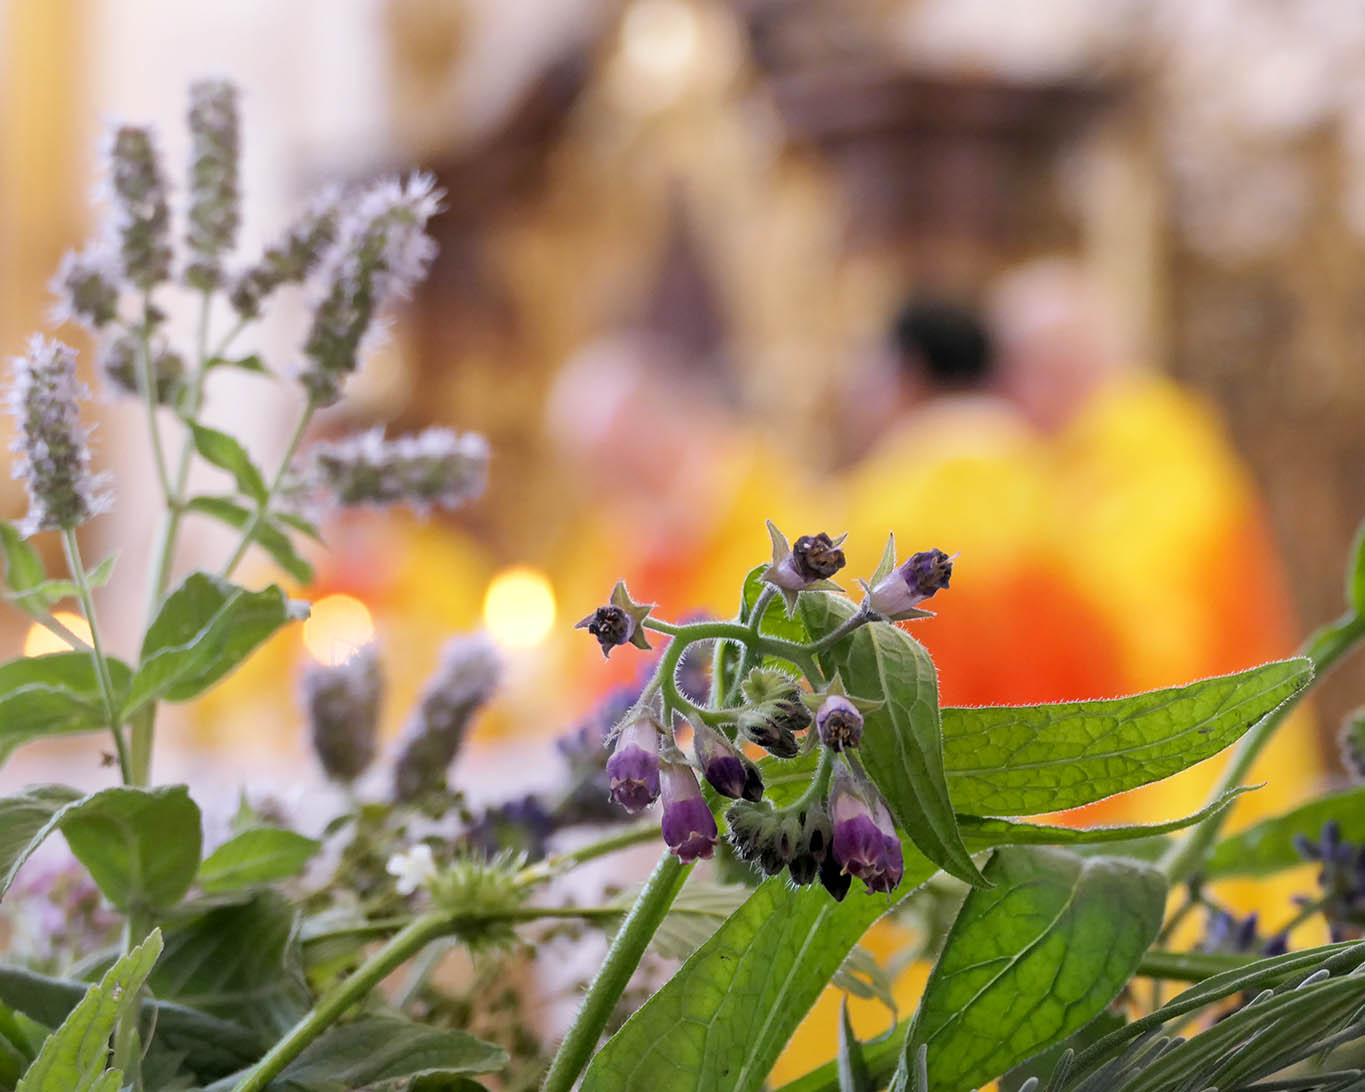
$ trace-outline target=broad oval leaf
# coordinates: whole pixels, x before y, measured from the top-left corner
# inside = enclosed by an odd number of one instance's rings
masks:
[[[63,809],[82,797],[81,792],[62,785],[40,785],[29,787],[20,794],[0,799],[0,899],[7,892],[22,865],[56,826],[58,816]]]
[[[7,521],[0,521],[0,548],[3,552],[6,585],[15,592],[25,592],[41,584],[46,578],[46,571],[41,557],[13,524]]]
[[[106,730],[109,722],[97,673],[90,655],[84,652],[73,651],[13,660],[0,666],[0,759],[26,741],[51,735]],[[106,658],[117,703],[130,684],[131,669],[119,659]]]
[[[866,714],[859,752],[869,775],[885,797],[899,826],[928,858],[955,877],[977,886],[985,882],[962,841],[946,776],[935,667],[926,650],[899,627],[879,621],[862,626],[821,656],[828,670],[837,670],[849,693],[884,704]],[[826,594],[806,594],[801,597],[800,614],[812,634],[827,634],[856,609],[849,601]]]
[[[260,504],[268,497],[268,489],[262,475],[238,440],[226,433],[191,421],[185,421],[187,427],[191,430],[196,450],[207,461],[232,474],[243,494]]]
[[[1024,815],[1068,809],[1167,777],[1216,754],[1309,683],[1313,668],[1306,658],[1274,662],[1239,673],[1117,699],[1027,706],[942,709],[945,760],[954,804],[962,812],[987,815]]]
[[[134,907],[152,909],[172,906],[185,895],[196,874],[200,860],[202,835],[200,812],[183,785],[149,789],[118,787],[96,793],[60,812],[58,824],[74,855],[82,862],[105,897],[121,911]]]
[[[1141,957],[1161,929],[1166,887],[1162,874],[1137,862],[1103,857],[1082,857],[1055,849],[1016,848],[997,851],[984,872],[997,886],[969,892],[929,979],[897,1072],[898,1087],[908,1085],[910,1062],[919,1046],[927,1046],[929,1083],[932,1092],[950,1092],[979,1087],[1081,1027],[1098,1015],[1135,973]]]
[[[840,904],[819,886],[793,890],[779,877],[766,880],[704,945],[638,1010],[593,1058],[580,1092],[745,1092],[759,1088],[795,1028],[866,929],[890,907],[888,900],[851,894]],[[912,851],[899,893],[908,893],[934,873],[934,866]]]
[[[1266,819],[1236,834],[1226,837],[1218,843],[1201,869],[1201,874],[1210,879],[1232,876],[1269,874],[1305,862],[1294,846],[1295,836],[1300,835],[1316,842],[1325,823],[1332,821],[1338,824],[1344,839],[1357,842],[1365,841],[1365,787],[1358,787],[1316,799],[1279,816]]]
[[[200,694],[241,663],[262,642],[287,622],[303,616],[275,584],[256,593],[204,572],[192,573],[166,600],[148,630],[142,646],[139,664],[123,706],[125,719],[147,702],[162,699],[183,702]]]
[[[222,892],[284,879],[297,875],[321,847],[321,843],[290,830],[275,828],[257,828],[240,833],[210,854],[199,868],[198,883],[207,892]]]
[[[111,1080],[106,1068],[108,1055],[107,1042],[121,1014],[137,1001],[139,993],[161,950],[161,936],[155,929],[150,936],[111,967],[98,984],[93,984],[57,1030],[46,1039],[37,1057],[16,1088],[16,1092],[91,1092],[121,1087],[121,1074]]]

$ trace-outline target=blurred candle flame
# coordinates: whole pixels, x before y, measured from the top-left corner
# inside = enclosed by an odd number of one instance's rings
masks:
[[[356,651],[374,638],[375,628],[370,611],[360,600],[348,595],[338,593],[323,597],[312,604],[309,618],[303,623],[303,640],[308,653],[321,664],[335,666],[348,660]]]
[[[26,635],[23,646],[23,655],[30,657],[72,651],[72,646],[62,637],[34,621]],[[54,612],[53,617],[83,641],[89,644],[92,636],[89,626],[81,615],[67,611]]]
[[[526,649],[540,644],[549,633],[555,621],[556,605],[552,588],[547,578],[535,569],[519,566],[498,573],[490,583],[485,597],[483,614],[485,625],[495,641],[507,648]]]

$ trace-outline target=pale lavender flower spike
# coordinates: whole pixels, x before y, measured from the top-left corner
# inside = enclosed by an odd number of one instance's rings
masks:
[[[422,513],[432,507],[455,510],[482,494],[487,482],[489,451],[486,439],[477,433],[458,434],[446,428],[430,428],[420,433],[384,440],[382,429],[374,429],[331,443],[320,445],[313,450],[311,478],[339,504],[379,506],[406,503]]]
[[[76,354],[71,348],[59,342],[36,335],[28,343],[26,354],[13,360],[12,383],[8,396],[9,408],[20,426],[12,448],[18,455],[13,475],[25,482],[31,506],[19,529],[27,536],[39,531],[71,529],[108,508],[111,501],[105,476],[90,473],[89,430],[80,423],[78,399],[89,393],[76,377]]]
[[[63,256],[57,272],[48,284],[56,299],[49,316],[53,324],[60,325],[75,320],[91,330],[98,330],[117,319],[120,284],[120,272],[116,255],[106,240],[96,240],[79,251],[69,251]]]
[[[168,278],[171,270],[170,217],[166,185],[150,129],[123,125],[114,131],[107,154],[110,195],[113,211],[112,230],[118,245],[122,272],[133,285],[145,292]]]
[[[224,80],[204,80],[191,84],[188,124],[191,138],[186,243],[193,257],[186,271],[186,282],[192,287],[207,291],[218,287],[222,280],[222,257],[233,249],[240,223],[238,95],[234,85]]]
[[[312,746],[327,776],[334,781],[348,784],[365,771],[375,756],[383,689],[383,678],[374,647],[368,644],[337,665],[312,664],[304,672],[301,679],[302,697],[308,716]]]
[[[267,248],[259,260],[236,277],[229,291],[229,300],[238,314],[245,319],[260,317],[262,301],[283,284],[300,284],[318,268],[337,241],[342,193],[339,187],[328,186],[314,196],[303,214],[291,225],[278,243]]]

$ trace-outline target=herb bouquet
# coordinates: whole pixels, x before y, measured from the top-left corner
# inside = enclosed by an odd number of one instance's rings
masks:
[[[303,585],[311,578],[297,538],[316,535],[298,500],[456,507],[482,490],[488,454],[481,438],[440,429],[391,440],[378,433],[299,450],[313,414],[338,401],[386,306],[425,274],[439,195],[425,176],[323,194],[254,265],[228,269],[239,221],[237,98],[231,85],[208,81],[192,88],[186,224],[176,257],[165,180],[150,131],[119,127],[108,148],[108,229],[56,274],[60,315],[95,332],[104,383],[143,402],[164,513],[136,660],[108,654],[91,592],[112,574],[110,561],[87,566],[76,531],[112,501],[107,483],[92,473],[73,350],[37,336],[14,364],[8,401],[18,423],[17,466],[31,501],[22,524],[1,526],[8,599],[71,647],[0,666],[0,754],[47,735],[108,733],[121,784],[90,794],[46,784],[0,800],[0,883],[12,918],[44,904],[28,933],[11,924],[11,963],[0,967],[0,1089],[34,1092],[197,1089],[207,1092],[516,1088],[602,1092],[749,1092],[760,1088],[798,1023],[831,980],[861,995],[889,995],[889,974],[856,945],[888,913],[920,921],[926,942],[906,957],[936,959],[917,1011],[879,1039],[859,1043],[845,1018],[836,1061],[784,1087],[784,1092],[958,1092],[996,1081],[1011,1092],[1347,1089],[1365,1083],[1365,788],[1347,790],[1225,838],[1222,823],[1255,757],[1311,685],[1365,635],[1365,545],[1356,544],[1344,617],[1318,631],[1299,658],[1118,700],[996,708],[939,708],[935,665],[903,626],[951,581],[952,559],[932,548],[898,559],[894,541],[852,598],[831,581],[845,565],[840,539],[771,529],[774,555],[745,578],[733,620],[668,623],[621,586],[581,624],[605,651],[663,646],[647,680],[566,738],[563,789],[475,813],[445,783],[470,721],[496,685],[496,655],[478,635],[454,638],[411,716],[382,798],[352,800],[315,840],[260,809],[243,808],[233,837],[204,855],[201,813],[187,786],[149,784],[159,706],[197,699],[306,609],[276,587],[242,587],[233,574],[254,545]],[[297,427],[274,473],[258,469],[238,439],[202,421],[209,380],[218,369],[271,370],[231,347],[284,285],[309,284],[315,305],[295,376],[303,399]],[[301,684],[315,753],[331,779],[348,786],[374,763],[381,677],[372,651],[308,670]],[[1023,821],[1168,777],[1235,745],[1219,790],[1202,811],[1150,826],[1077,830]],[[611,940],[562,1041],[542,1043],[516,985],[536,941],[595,928]],[[1321,889],[1266,938],[1218,905],[1205,881],[1279,872],[1309,857],[1321,863]],[[556,881],[582,864],[663,836],[664,852],[642,888],[593,906],[566,902]],[[220,569],[172,579],[177,538],[187,518],[221,520],[238,535]],[[202,305],[193,350],[175,350],[162,306],[174,280]],[[60,833],[80,869],[37,883],[15,876],[42,841]],[[683,960],[646,1000],[628,989],[651,949]],[[1329,923],[1334,944],[1289,952],[1288,929],[1315,916]],[[196,459],[226,471],[229,493],[189,494]],[[29,535],[59,536],[67,572],[49,577]],[[1193,952],[1174,944],[1187,915],[1204,914],[1209,937]],[[478,955],[463,982],[439,973],[454,948]],[[51,613],[67,597],[80,602],[89,639]]]

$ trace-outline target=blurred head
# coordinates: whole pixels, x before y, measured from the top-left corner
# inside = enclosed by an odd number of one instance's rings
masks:
[[[909,299],[895,317],[891,332],[892,343],[902,370],[913,384],[935,391],[971,390],[983,387],[991,378],[993,367],[992,345],[986,327],[973,311],[953,303],[931,297],[917,296]]]
[[[1063,259],[1046,259],[1026,265],[999,278],[989,296],[988,311],[998,351],[1001,389],[1037,427],[1050,431],[1064,426],[1098,389],[1128,367],[1128,358],[1121,346],[1115,319],[1094,284],[1077,263]]]

